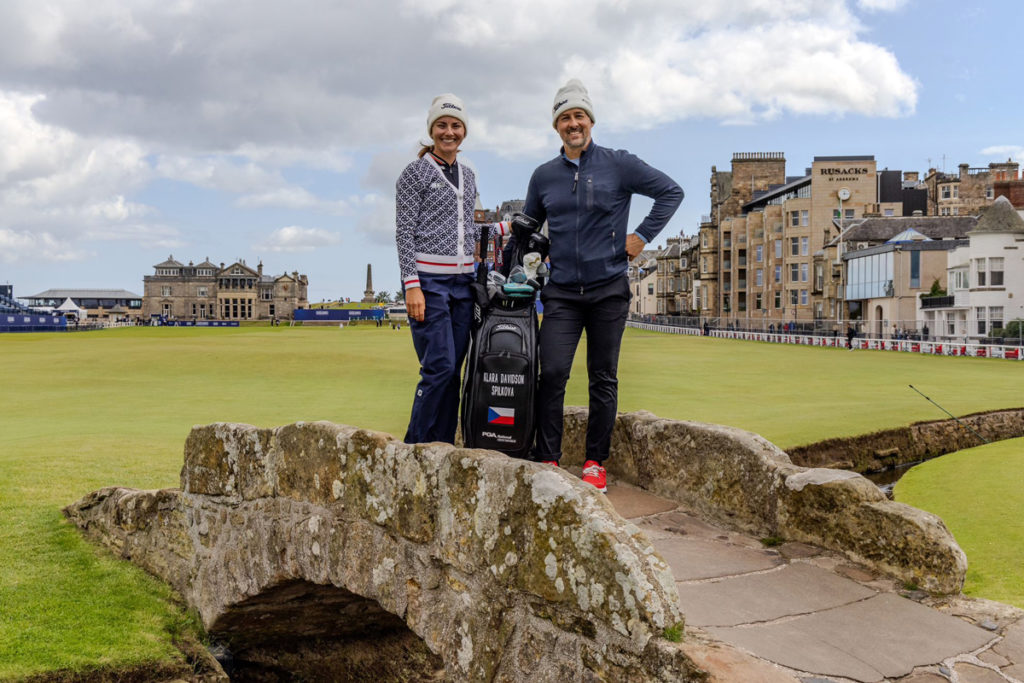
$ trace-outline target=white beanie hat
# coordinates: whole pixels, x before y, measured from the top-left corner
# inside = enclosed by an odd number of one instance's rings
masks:
[[[565,111],[576,108],[583,109],[588,115],[592,122],[596,121],[593,110],[593,106],[586,88],[579,79],[570,79],[555,95],[552,113],[553,119],[552,123],[555,127],[559,115]]]
[[[452,93],[445,93],[435,97],[428,111],[427,122],[427,128],[428,138],[430,138],[434,122],[438,119],[444,116],[451,116],[461,121],[468,132],[468,125],[467,118],[462,100]]]

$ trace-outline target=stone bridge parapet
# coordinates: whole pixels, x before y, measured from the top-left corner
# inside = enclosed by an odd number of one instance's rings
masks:
[[[804,542],[840,552],[852,560],[933,593],[954,594],[962,590],[967,568],[966,556],[939,516],[887,499],[876,486],[859,474],[843,470],[794,466],[787,453],[757,434],[729,427],[661,418],[642,411],[617,416],[609,459],[605,464],[609,473],[623,481],[689,506],[706,518],[757,535]],[[587,409],[573,407],[565,410],[564,464],[582,464],[587,420]]]
[[[66,515],[87,534],[171,584],[199,614],[209,633],[228,642],[237,656],[257,659],[269,650],[312,651],[298,640],[323,643],[408,629],[438,657],[448,680],[703,680],[703,676],[676,644],[664,638],[683,626],[672,573],[638,529],[618,516],[602,495],[562,470],[445,444],[405,445],[384,434],[319,421],[266,429],[224,423],[195,427],[187,438],[180,490],[141,491],[107,487],[66,508]]]

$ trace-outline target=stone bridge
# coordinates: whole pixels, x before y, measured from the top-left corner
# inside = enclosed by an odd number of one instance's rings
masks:
[[[267,429],[225,423],[193,428],[186,442],[180,490],[142,491],[111,487],[90,494],[64,511],[87,535],[171,584],[198,613],[211,636],[228,643],[238,662],[285,672],[331,670],[428,681],[432,672],[449,680],[510,681],[567,680],[699,681],[706,677],[677,642],[684,621],[672,572],[637,527],[621,518],[603,496],[565,471],[447,444],[406,445],[380,433],[320,421]],[[830,548],[886,574],[940,593],[960,590],[966,566],[963,554],[937,517],[887,500],[859,474],[796,467],[782,451],[754,434],[710,425],[662,420],[645,412],[618,417],[609,469],[613,477],[685,504],[717,522],[762,536],[779,536]],[[566,410],[566,465],[580,460],[586,411]]]

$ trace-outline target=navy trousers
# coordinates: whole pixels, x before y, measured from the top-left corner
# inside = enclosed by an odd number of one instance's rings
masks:
[[[436,275],[420,273],[420,281],[426,304],[424,322],[409,320],[414,346],[421,366],[408,429],[404,440],[407,444],[439,441],[453,443],[456,433],[461,385],[461,371],[469,343],[472,321],[473,298],[470,286],[472,279],[470,275]]]
[[[603,462],[608,456],[617,410],[617,368],[622,337],[628,312],[630,296],[628,280],[624,277],[592,289],[571,289],[548,283],[540,294],[544,309],[540,333],[540,351],[541,375],[538,396],[538,430],[533,459],[540,461],[560,460],[561,454],[565,388],[581,335],[585,331],[587,335],[587,366],[589,382],[589,411],[585,459]]]

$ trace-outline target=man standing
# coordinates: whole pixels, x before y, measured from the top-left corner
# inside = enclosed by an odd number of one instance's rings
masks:
[[[557,466],[561,453],[565,388],[581,334],[586,331],[589,386],[589,412],[583,480],[605,492],[606,478],[603,462],[607,459],[617,410],[617,364],[630,296],[626,266],[660,232],[682,202],[683,190],[670,178],[624,150],[614,150],[596,145],[590,137],[595,113],[588,92],[580,81],[572,79],[555,94],[552,123],[564,143],[559,155],[536,169],[529,182],[523,213],[549,226],[551,275],[540,296],[545,310],[540,331],[541,377],[538,398],[538,435],[532,459]],[[632,234],[626,235],[632,194],[640,194],[655,199],[651,211]]]

